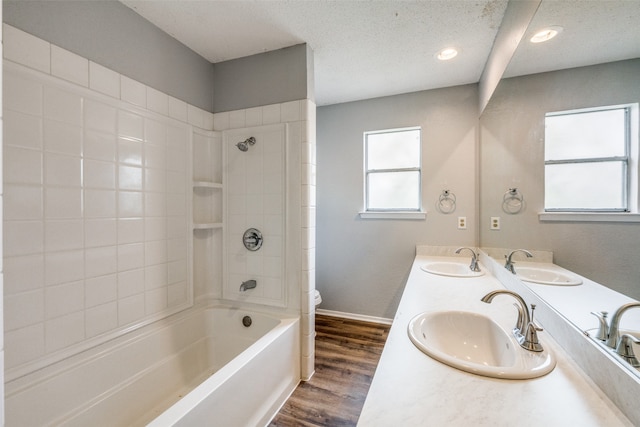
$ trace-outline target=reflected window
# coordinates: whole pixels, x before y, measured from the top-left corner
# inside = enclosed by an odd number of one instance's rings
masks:
[[[421,211],[421,128],[417,127],[407,128],[368,132],[364,132],[365,184],[365,206],[367,212],[384,211]]]
[[[632,133],[632,118],[637,122],[637,104],[548,113],[545,117],[545,211],[630,212],[630,191],[635,174],[631,173],[635,161],[632,155],[638,148],[631,145]]]

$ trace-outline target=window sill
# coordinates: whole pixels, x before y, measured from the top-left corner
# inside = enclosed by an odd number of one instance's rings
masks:
[[[640,222],[640,213],[607,213],[585,212],[540,212],[538,215],[540,221],[547,222],[607,222],[630,223]]]
[[[413,211],[409,212],[395,211],[390,211],[386,212],[360,212],[359,215],[361,219],[391,219],[414,220],[422,220],[426,219],[427,213],[425,212],[417,212]]]

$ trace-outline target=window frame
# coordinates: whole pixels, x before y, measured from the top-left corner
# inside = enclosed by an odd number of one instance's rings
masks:
[[[422,206],[422,130],[421,126],[413,126],[411,127],[394,128],[363,132],[363,170],[364,180],[363,184],[364,188],[364,210],[360,213],[362,218],[372,218],[377,217],[381,218],[400,217],[408,213],[407,218],[415,219],[424,218]],[[414,131],[419,131],[418,154],[418,167],[402,168],[388,168],[370,169],[368,163],[368,137],[372,135],[387,134]],[[372,208],[369,206],[370,198],[370,191],[369,178],[372,174],[391,173],[394,172],[418,172],[418,193],[417,208]],[[385,216],[389,214],[392,216]],[[411,214],[418,214],[417,216]]]
[[[543,202],[544,206],[544,213],[553,214],[578,214],[582,213],[589,214],[628,214],[637,211],[637,198],[634,194],[637,190],[637,164],[638,138],[633,132],[637,133],[637,116],[638,104],[622,104],[552,112],[545,114],[545,124],[547,118],[617,110],[624,110],[624,155],[620,156],[596,157],[576,157],[559,160],[544,160],[544,177],[545,181]],[[620,208],[547,208],[546,203],[547,197],[546,190],[547,170],[546,165],[575,164],[619,163],[623,164],[624,171],[621,177],[620,187],[623,193],[623,201],[624,207]],[[545,134],[545,147],[547,142]]]

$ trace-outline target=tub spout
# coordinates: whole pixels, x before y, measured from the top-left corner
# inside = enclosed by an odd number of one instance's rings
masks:
[[[257,284],[256,280],[249,280],[241,283],[239,290],[240,292],[244,292],[247,290],[256,288]]]

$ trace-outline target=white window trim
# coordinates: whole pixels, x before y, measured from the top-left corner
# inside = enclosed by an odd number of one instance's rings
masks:
[[[629,108],[630,117],[630,141],[628,166],[629,174],[628,204],[629,212],[595,212],[589,211],[581,212],[569,211],[565,212],[549,211],[543,211],[538,213],[539,220],[545,222],[550,222],[554,221],[561,222],[567,221],[584,222],[606,222],[631,223],[640,222],[639,194],[640,190],[640,174],[639,170],[640,166],[640,109],[638,103],[633,103],[608,106],[605,108]],[[581,109],[578,111],[600,110],[604,107],[596,107],[591,109]]]
[[[423,211],[360,211],[359,215],[361,219],[392,219],[415,220],[424,220],[427,216],[427,212]]]

